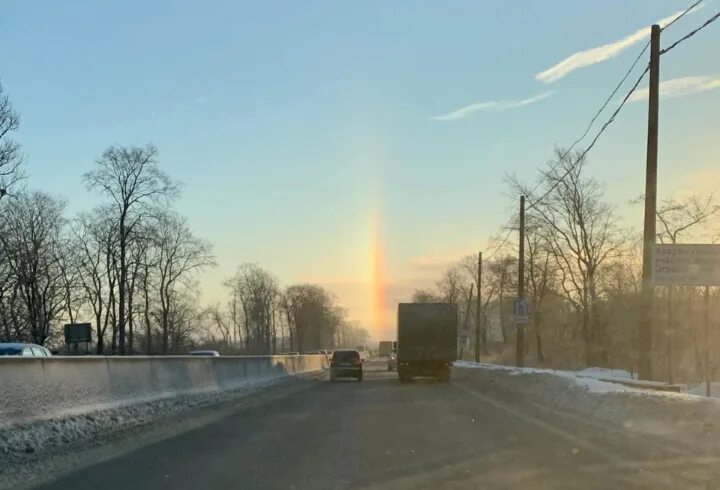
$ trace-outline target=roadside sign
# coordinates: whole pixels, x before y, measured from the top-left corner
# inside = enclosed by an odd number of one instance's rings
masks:
[[[655,244],[653,256],[653,285],[658,286],[720,286],[720,244]]]
[[[90,323],[75,323],[73,324],[65,324],[64,328],[65,342],[67,344],[88,343],[92,342],[92,328]]]
[[[513,310],[514,322],[517,324],[521,324],[528,323],[529,319],[528,306],[527,300],[523,298],[515,298],[513,301]]]

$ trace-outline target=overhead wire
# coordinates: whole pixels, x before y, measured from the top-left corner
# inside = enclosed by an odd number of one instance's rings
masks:
[[[692,37],[700,31],[717,20],[720,16],[720,10],[701,25],[673,43],[669,46],[661,50],[660,53],[662,55],[668,52],[686,40]]]
[[[559,160],[562,161],[588,134],[598,118],[613,99],[635,68],[637,64],[647,50],[650,44],[649,40],[636,57],[621,79],[589,122],[584,132],[564,151]],[[543,179],[539,180],[527,196],[530,199],[532,195],[543,182]],[[552,170],[544,175],[547,175],[554,171],[557,164],[550,169]]]
[[[689,7],[676,17],[670,22],[668,24],[661,28],[661,32],[662,31],[668,28],[698,6],[701,3],[706,0],[698,0],[695,2]]]
[[[583,161],[588,152],[592,149],[606,129],[615,119],[648,72],[650,67],[649,63],[640,75],[611,116],[603,125],[591,142],[579,155],[560,178],[547,190],[543,194],[539,199],[532,199],[532,195],[547,179],[555,170],[560,163],[589,133],[595,122],[615,96],[635,68],[637,64],[649,47],[650,42],[648,41],[635,59],[629,68],[588,124],[585,130],[560,157],[557,163],[551,167],[550,171],[544,174],[544,178],[539,180],[526,197],[530,202],[526,210],[534,208],[553,191],[566,176],[576,169],[577,165]],[[701,25],[684,36],[666,48],[660,51],[661,56],[693,36],[698,32],[720,18],[720,11],[707,20]],[[514,223],[507,227],[507,233],[497,246],[487,248],[494,248],[487,258],[491,258],[507,244],[511,233],[518,223],[519,218],[516,213],[510,221]],[[664,30],[668,28],[698,6],[704,0],[697,0],[672,21],[662,28]]]
[[[587,154],[594,146],[600,137],[607,128],[615,119],[627,101],[637,88],[642,80],[649,71],[649,63],[648,65],[625,96],[611,116],[603,125],[590,144],[579,155],[562,176],[538,199],[531,202],[527,210],[534,208],[538,204],[553,191],[562,180],[573,171],[574,171],[578,164],[581,163]]]

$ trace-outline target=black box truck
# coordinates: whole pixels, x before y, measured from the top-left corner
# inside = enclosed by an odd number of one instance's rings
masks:
[[[450,373],[450,368],[457,357],[457,329],[458,315],[457,306],[449,303],[399,303],[398,308],[397,365],[400,382],[406,382],[417,376],[425,376],[434,377],[443,382],[449,381]]]

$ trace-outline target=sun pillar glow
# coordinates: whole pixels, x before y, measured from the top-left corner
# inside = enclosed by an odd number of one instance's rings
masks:
[[[386,334],[389,328],[387,324],[387,281],[384,244],[381,227],[380,218],[376,215],[372,221],[371,230],[371,248],[370,252],[371,272],[370,290],[371,294],[372,316],[373,325],[369,329],[372,336],[377,339]]]

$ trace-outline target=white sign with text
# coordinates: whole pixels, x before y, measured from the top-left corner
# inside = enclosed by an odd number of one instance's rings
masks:
[[[653,258],[653,282],[655,286],[720,286],[720,244],[655,244]]]

